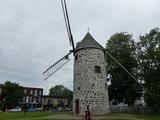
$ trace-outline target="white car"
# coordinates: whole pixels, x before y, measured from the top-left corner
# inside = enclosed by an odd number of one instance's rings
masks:
[[[19,107],[15,107],[17,108],[9,109],[8,112],[21,112],[23,110]]]
[[[43,111],[43,108],[36,108],[37,111]]]

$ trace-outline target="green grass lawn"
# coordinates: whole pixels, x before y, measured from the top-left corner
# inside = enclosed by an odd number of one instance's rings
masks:
[[[141,118],[145,120],[160,120],[160,115],[133,115],[136,117]]]
[[[71,113],[57,112],[27,112],[25,116],[23,113],[24,112],[14,113],[9,113],[11,112],[6,113],[0,112],[0,120],[57,120],[59,119],[49,118],[46,117],[51,116],[56,114],[60,114],[72,116],[72,114]],[[160,115],[144,115],[132,114],[116,113],[111,113],[111,114],[103,116],[95,117],[96,119],[99,118],[98,120],[160,120]],[[65,119],[66,118],[62,119],[65,120]]]
[[[6,112],[0,112],[0,120],[19,120],[17,119],[22,120],[27,120],[31,119],[32,120],[36,120],[37,117],[37,119],[41,118],[56,114],[60,114],[62,112],[53,112],[55,113],[51,112],[27,112],[24,116],[24,113],[22,112],[15,113],[17,112],[13,113],[15,112],[12,112],[4,113]],[[32,119],[33,118],[35,119]]]
[[[123,119],[128,120],[160,120],[160,115],[150,115],[136,114],[132,114],[118,113],[113,113],[109,115],[108,118],[109,120],[111,117],[111,120],[125,120]],[[106,120],[107,120],[107,116],[106,115]]]

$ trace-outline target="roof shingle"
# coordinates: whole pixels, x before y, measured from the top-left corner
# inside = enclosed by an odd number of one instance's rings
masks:
[[[104,49],[92,36],[89,32],[88,32],[82,41],[78,42],[76,47],[75,51],[77,51],[81,49],[88,48],[94,48],[104,50]]]

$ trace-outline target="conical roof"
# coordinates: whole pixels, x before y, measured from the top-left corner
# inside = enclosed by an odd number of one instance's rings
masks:
[[[104,50],[104,49],[92,36],[89,32],[88,32],[82,41],[78,42],[76,47],[75,51],[77,51],[81,49],[88,48],[93,48],[100,49]]]

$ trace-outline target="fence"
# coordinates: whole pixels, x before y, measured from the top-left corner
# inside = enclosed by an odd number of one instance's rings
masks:
[[[160,109],[156,109],[155,107],[155,109],[151,109],[144,106],[121,106],[113,105],[111,106],[110,107],[110,112],[113,113],[117,112],[128,113],[143,114],[160,114]]]

